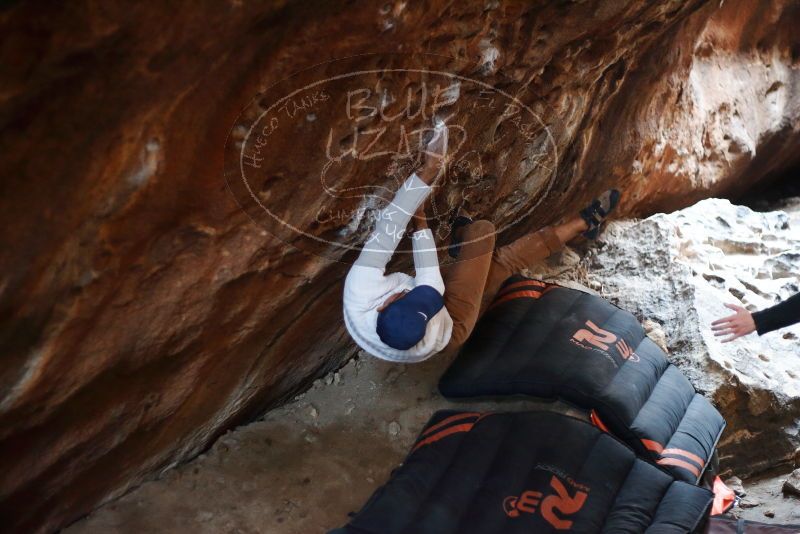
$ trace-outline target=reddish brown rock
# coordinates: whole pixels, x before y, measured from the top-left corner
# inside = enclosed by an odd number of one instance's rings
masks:
[[[530,217],[500,238],[559,218],[610,184],[628,188],[623,213],[639,214],[686,205],[704,196],[738,193],[797,162],[798,125],[797,76],[800,51],[793,22],[800,16],[796,3],[779,0],[708,2],[701,1],[475,2],[273,2],[257,5],[235,1],[225,3],[141,4],[84,1],[43,6],[16,1],[0,10],[0,163],[4,175],[0,215],[0,304],[2,360],[0,373],[0,522],[14,531],[52,531],[164,467],[195,455],[223,430],[283,400],[320,373],[342,363],[354,349],[340,323],[340,283],[348,266],[290,248],[250,221],[227,190],[223,175],[226,136],[254,94],[299,70],[322,61],[365,53],[428,52],[452,57],[435,65],[500,88],[533,106],[554,132],[559,164],[554,174],[541,167],[529,172],[518,137],[498,135],[496,114],[470,116],[472,136],[465,147],[482,153],[495,188],[474,198],[481,214],[503,223],[537,205]],[[285,144],[268,155],[296,177],[323,163],[300,144]],[[310,189],[294,179],[269,190],[289,210],[309,217]],[[346,180],[355,186],[375,181],[370,168],[354,167]],[[471,100],[465,97],[455,108],[465,117]],[[524,184],[525,194],[512,198],[514,184]]]

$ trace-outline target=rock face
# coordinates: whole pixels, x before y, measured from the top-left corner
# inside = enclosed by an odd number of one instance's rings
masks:
[[[552,165],[534,165],[520,136],[503,134],[505,116],[473,110],[478,94],[462,94],[450,109],[469,120],[471,135],[461,149],[481,156],[480,188],[471,198],[479,214],[501,224],[531,212],[500,240],[568,213],[611,184],[626,188],[625,214],[640,214],[683,206],[709,195],[737,194],[797,162],[800,46],[795,28],[800,6],[790,0],[561,2],[386,2],[273,1],[257,5],[234,0],[217,6],[78,2],[43,7],[15,2],[0,9],[2,84],[0,95],[0,165],[4,175],[0,215],[3,253],[0,257],[0,523],[14,531],[49,531],[59,527],[162,468],[195,455],[224,429],[282,401],[317,375],[339,365],[354,351],[340,323],[340,287],[347,265],[298,251],[271,237],[241,210],[223,181],[226,136],[252,97],[278,80],[321,61],[371,52],[428,52],[448,57],[431,66],[483,81],[532,106],[552,134]],[[286,164],[261,193],[311,220],[318,208],[305,170],[322,167],[325,158],[298,141],[266,148],[263,157]],[[353,164],[347,171],[348,186],[374,183],[374,169]],[[310,231],[337,233],[348,226],[343,220]],[[368,56],[362,66],[381,68],[381,60]],[[453,207],[446,190],[438,203]]]
[[[784,482],[782,488],[782,492],[787,495],[795,497],[800,497],[800,469],[796,469],[790,474]]]
[[[602,295],[643,319],[658,323],[665,334],[670,357],[701,392],[712,399],[729,424],[719,445],[721,466],[742,477],[783,464],[791,465],[800,437],[796,423],[800,415],[800,324],[762,336],[754,334],[723,344],[711,332],[710,323],[715,319],[732,314],[723,304],[739,304],[752,311],[763,309],[800,291],[800,198],[783,211],[761,213],[715,198],[668,215],[660,214],[638,222],[614,222],[603,236],[601,245],[585,259],[589,285],[597,287]]]

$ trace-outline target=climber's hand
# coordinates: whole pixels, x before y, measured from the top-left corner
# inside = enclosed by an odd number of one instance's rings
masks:
[[[443,123],[438,123],[434,129],[434,135],[426,145],[423,151],[425,155],[424,163],[417,173],[421,180],[430,186],[441,173],[446,162],[448,149],[448,140],[449,136],[447,126]]]
[[[755,331],[756,327],[752,315],[748,310],[741,306],[730,304],[725,304],[726,307],[737,312],[733,315],[729,316],[717,320],[712,323],[712,329],[716,337],[730,336],[720,341],[724,343],[732,341],[738,338],[749,334]]]

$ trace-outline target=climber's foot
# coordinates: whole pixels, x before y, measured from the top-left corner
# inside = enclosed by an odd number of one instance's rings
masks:
[[[607,218],[613,211],[618,204],[621,196],[620,192],[615,189],[609,189],[597,198],[589,205],[580,211],[580,215],[587,225],[587,230],[583,233],[584,237],[593,240],[597,238]]]

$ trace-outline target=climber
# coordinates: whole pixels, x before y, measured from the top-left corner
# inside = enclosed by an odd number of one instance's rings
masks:
[[[469,336],[479,316],[505,279],[558,251],[569,241],[581,234],[590,239],[596,238],[604,221],[619,202],[619,191],[609,190],[566,223],[531,233],[495,251],[495,228],[491,222],[484,220],[474,221],[463,215],[455,218],[453,243],[449,253],[459,261],[449,265],[443,278],[440,269],[433,235],[425,220],[424,203],[446,162],[448,135],[445,124],[437,124],[433,137],[425,147],[426,159],[422,167],[405,181],[390,204],[379,213],[376,226],[346,278],[343,299],[344,320],[351,337],[368,353],[385,360],[410,363],[424,360],[448,347],[459,347]],[[415,230],[411,236],[416,277],[402,273],[384,274],[385,268],[404,233],[413,214],[415,219]]]
[[[800,322],[800,292],[778,304],[769,308],[752,313],[742,306],[730,304],[725,304],[726,307],[734,311],[734,314],[717,320],[712,323],[712,329],[716,337],[730,336],[720,341],[726,343],[756,331],[760,335],[795,324]]]

